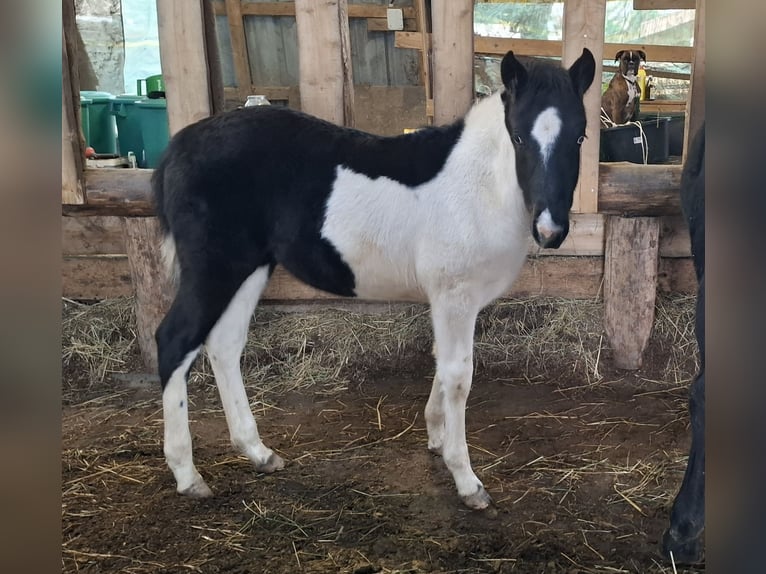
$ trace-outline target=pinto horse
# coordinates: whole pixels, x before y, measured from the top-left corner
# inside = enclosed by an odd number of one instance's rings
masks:
[[[509,51],[501,62],[502,89],[473,105],[465,117],[445,127],[430,127],[390,138],[338,126],[286,108],[264,106],[239,109],[202,120],[176,133],[152,179],[158,217],[164,234],[163,250],[177,275],[178,293],[156,333],[164,415],[164,452],[180,493],[198,498],[213,494],[194,465],[188,419],[187,375],[204,344],[216,379],[233,445],[252,462],[257,471],[268,473],[283,468],[283,459],[262,443],[244,388],[239,362],[256,305],[277,263],[306,284],[340,296],[430,303],[437,368],[425,410],[429,450],[441,455],[454,479],[460,499],[470,508],[483,509],[492,501],[471,467],[465,434],[465,407],[472,381],[474,327],[479,310],[509,290],[527,257],[529,233],[541,247],[556,248],[566,239],[586,125],[583,95],[594,79],[595,60],[587,48],[568,70],[550,61],[518,58]]]
[[[704,122],[690,144],[681,179],[681,201],[683,213],[688,225],[695,271],[699,286],[696,307],[695,332],[700,356],[700,370],[690,388],[689,406],[692,434],[691,448],[683,481],[674,503],[671,513],[670,526],[663,536],[663,551],[668,557],[672,551],[675,563],[695,563],[701,561],[703,554],[703,533],[705,521],[704,495],[705,491],[705,253],[705,126]]]

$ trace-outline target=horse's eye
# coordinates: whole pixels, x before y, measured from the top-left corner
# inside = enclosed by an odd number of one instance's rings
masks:
[[[517,145],[521,145],[523,144],[523,140],[520,135],[514,133],[511,137],[513,143]]]
[[[583,145],[581,144],[585,141],[586,137],[585,135],[582,135],[578,138],[577,143],[579,145]]]

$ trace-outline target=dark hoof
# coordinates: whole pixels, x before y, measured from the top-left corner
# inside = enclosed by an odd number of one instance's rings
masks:
[[[670,560],[672,551],[672,562],[677,565],[690,565],[702,563],[704,554],[703,543],[703,538],[701,535],[696,537],[683,540],[676,537],[671,530],[666,530],[663,536],[662,549],[662,554]]]
[[[465,496],[461,496],[461,499],[467,507],[476,510],[483,510],[493,504],[493,500],[481,484],[479,485],[475,493]]]
[[[429,452],[435,456],[437,456],[441,457],[442,455],[442,448],[441,446],[437,447],[433,447],[429,446],[428,448]]]
[[[270,474],[276,471],[284,468],[285,464],[283,459],[275,453],[272,453],[265,463],[255,463],[254,466],[257,471],[263,473]]]

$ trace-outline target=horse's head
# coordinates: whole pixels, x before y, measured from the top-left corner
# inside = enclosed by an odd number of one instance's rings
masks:
[[[569,215],[579,174],[580,158],[580,147],[585,137],[586,118],[582,98],[594,79],[595,61],[591,52],[585,48],[582,54],[567,71],[547,61],[529,59],[522,62],[509,51],[501,62],[501,76],[505,88],[502,94],[505,110],[505,121],[515,152],[517,178],[522,189],[526,205],[532,216],[532,236],[541,247],[558,248],[566,237],[569,229]]]

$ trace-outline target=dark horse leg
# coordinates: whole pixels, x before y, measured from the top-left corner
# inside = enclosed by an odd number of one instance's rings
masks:
[[[691,387],[689,405],[692,435],[691,449],[682,485],[672,508],[670,526],[663,536],[663,552],[668,557],[671,552],[675,564],[692,564],[702,561],[704,546],[703,532],[705,521],[705,507],[704,502],[705,482],[705,383],[704,362],[703,358],[701,369]],[[700,287],[697,303],[696,331],[698,344],[704,358],[704,309],[705,302],[703,277]]]

